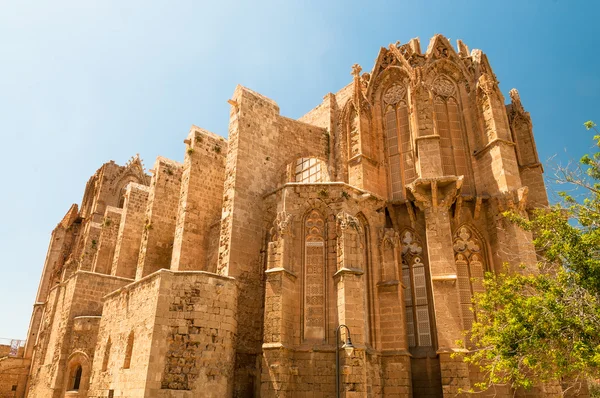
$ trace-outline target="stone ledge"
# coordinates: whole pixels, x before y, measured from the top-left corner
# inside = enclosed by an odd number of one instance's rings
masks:
[[[385,288],[386,287],[391,287],[400,285],[403,287],[405,286],[401,284],[399,280],[391,280],[387,281],[377,282],[377,287]]]
[[[205,271],[174,271],[167,269],[160,269],[144,277],[110,293],[104,296],[102,299],[104,301],[112,297],[122,293],[128,291],[141,284],[145,284],[151,280],[157,278],[163,274],[167,274],[176,276],[185,275],[203,275],[207,277],[219,279],[226,281],[235,281],[235,278],[216,274]],[[122,279],[127,279],[125,278],[119,278]]]
[[[443,354],[462,353],[466,353],[470,352],[468,349],[455,347],[440,347],[436,352],[436,354]]]
[[[486,146],[479,150],[473,152],[473,156],[478,157],[491,149],[499,144],[504,144],[510,146],[515,146],[517,145],[513,142],[499,138],[496,138],[487,144]]]
[[[379,163],[373,159],[368,156],[361,153],[358,153],[360,154],[355,155],[349,159],[347,161],[349,165],[353,164],[352,165],[361,163],[362,159],[364,159],[376,167],[379,166]]]
[[[280,268],[274,268],[265,270],[265,274],[273,274],[277,273],[282,272],[295,279],[297,278],[297,275],[291,271],[284,268],[278,267]]]
[[[333,279],[334,278],[347,274],[359,275],[363,275],[364,274],[364,270],[356,268],[348,268],[344,267],[340,269],[333,275]]]
[[[438,281],[442,282],[447,281],[456,281],[458,278],[456,274],[445,274],[441,275],[432,275],[431,278],[432,281]]]
[[[374,199],[378,200],[382,202],[386,202],[386,200],[378,195],[369,191],[355,187],[355,186],[339,181],[332,181],[328,182],[315,182],[311,183],[289,182],[283,184],[271,191],[270,191],[263,195],[263,200],[283,189],[290,187],[317,186],[336,186],[345,187],[353,190],[363,195],[368,195]]]

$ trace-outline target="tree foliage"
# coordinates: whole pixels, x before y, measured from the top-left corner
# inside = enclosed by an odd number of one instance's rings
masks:
[[[536,271],[487,273],[484,283],[486,292],[475,295],[473,307],[476,317],[470,336],[473,348],[465,357],[465,361],[480,366],[486,378],[475,387],[485,389],[494,384],[507,384],[514,388],[528,388],[538,383],[554,380],[571,381],[600,377],[600,133],[592,121],[584,123],[587,130],[593,130],[598,134],[594,136],[595,147],[592,155],[584,155],[578,164],[556,168],[556,182],[569,188],[569,192],[559,192],[560,202],[547,209],[540,209],[527,216],[515,213],[504,213],[505,217],[532,233],[539,260]]]

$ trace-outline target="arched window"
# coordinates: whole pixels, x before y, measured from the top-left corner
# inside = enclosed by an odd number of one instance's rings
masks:
[[[127,190],[127,186],[123,186],[119,191],[119,197],[118,208],[123,208],[124,206],[126,190]]]
[[[304,339],[325,339],[325,265],[325,235],[325,219],[319,211],[315,210],[311,210],[305,218],[304,227],[304,307],[303,315],[304,331]]]
[[[296,160],[295,173],[295,181],[304,183],[323,182],[321,167],[321,163],[319,159],[313,158],[300,158]]]
[[[405,198],[405,185],[411,183],[416,177],[414,161],[414,155],[409,124],[409,113],[406,98],[406,89],[405,85],[395,84],[386,90],[383,96],[384,108],[384,123],[386,146],[386,158],[389,169],[390,191],[392,200],[400,200]]]
[[[102,371],[106,371],[107,370],[110,356],[111,345],[112,347],[110,336],[109,338],[105,348],[102,366]]]
[[[352,102],[347,122],[348,130],[348,158],[352,158],[360,154],[368,156],[373,156],[372,149],[370,129],[371,123],[370,118],[366,112],[361,112],[360,116]]]
[[[516,142],[518,159],[521,165],[525,166],[537,163],[536,151],[529,125],[523,118],[518,117],[512,122],[511,126],[513,131],[514,141]]]
[[[423,249],[420,241],[415,233],[409,230],[405,230],[401,235],[402,253],[402,277],[405,288],[405,302],[407,322],[407,331],[409,347],[429,347],[433,346],[431,313],[429,303],[429,287],[426,268],[422,255]]]
[[[485,266],[482,243],[473,229],[467,226],[462,226],[456,231],[453,241],[453,245],[457,270],[458,283],[461,309],[463,317],[463,326],[464,330],[470,330],[475,317],[471,310],[472,302],[472,298],[475,293],[484,291],[483,281]]]
[[[125,369],[129,369],[130,368],[132,355],[134,340],[134,334],[132,330],[128,338],[123,368]]]
[[[72,368],[70,380],[70,386],[69,390],[74,391],[76,391],[80,389],[81,380],[82,376],[82,368],[81,364],[77,364],[76,366]]]
[[[467,150],[466,140],[466,136],[463,131],[459,105],[457,101],[457,91],[454,82],[445,76],[441,76],[433,83],[433,91],[437,94],[434,103],[435,116],[437,131],[440,137],[440,142],[442,162],[442,170],[445,175],[451,175],[464,176],[463,185],[463,192],[472,194],[473,185],[472,180],[471,170],[468,164],[470,161],[470,156]]]
[[[365,341],[374,346],[376,341],[375,336],[376,333],[374,313],[375,314],[374,302],[375,303],[373,288],[373,284],[374,276],[371,262],[370,249],[370,232],[368,222],[364,214],[360,213],[356,217],[359,223],[360,239],[359,252],[359,256],[362,257],[362,264],[361,269],[365,270],[365,295],[364,302],[366,325],[365,324],[366,334]]]

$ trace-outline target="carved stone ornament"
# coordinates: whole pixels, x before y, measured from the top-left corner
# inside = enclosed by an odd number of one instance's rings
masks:
[[[455,91],[455,87],[452,81],[446,77],[442,76],[435,80],[432,88],[435,93],[442,96],[447,97],[452,96]]]
[[[414,255],[420,255],[422,251],[422,247],[411,231],[405,231],[402,235],[401,239],[402,243],[402,251],[403,255],[407,254]]]
[[[284,211],[278,213],[274,221],[273,222],[273,226],[271,230],[272,241],[276,240],[283,236],[288,235],[291,233],[293,217],[293,214],[288,214]]]
[[[437,58],[448,58],[449,54],[449,52],[447,48],[443,45],[438,45],[435,49],[435,54]]]
[[[362,89],[366,89],[369,83],[370,79],[370,74],[366,72],[362,74],[361,77],[360,82],[361,80],[361,86],[364,88]]]
[[[476,239],[472,235],[471,231],[465,227],[461,227],[455,236],[454,243],[454,248],[455,252],[459,253],[467,251],[467,250],[472,253],[479,252],[481,248]]]
[[[494,90],[494,83],[488,74],[484,73],[479,77],[478,82],[478,86],[485,94],[490,95]]]
[[[393,105],[399,102],[405,96],[406,92],[406,87],[402,85],[394,84],[386,90],[384,94],[383,99],[385,103]]]
[[[515,88],[514,88],[510,90],[509,95],[511,99],[511,101],[513,105],[513,110],[515,111],[519,111],[523,113],[524,113],[524,109],[521,102],[520,96],[518,92]]]
[[[346,230],[349,226],[353,228],[358,232],[360,233],[361,229],[359,220],[355,217],[354,217],[343,211],[336,215],[336,218],[339,226],[342,231]]]
[[[399,241],[399,233],[395,230],[392,228],[382,228],[379,232],[379,244],[382,245],[385,241],[389,242],[392,246],[396,247],[398,245]]]
[[[385,50],[388,51],[383,55],[381,64],[381,69],[384,69],[391,65],[395,65],[397,63],[397,59],[394,54],[390,51]]]

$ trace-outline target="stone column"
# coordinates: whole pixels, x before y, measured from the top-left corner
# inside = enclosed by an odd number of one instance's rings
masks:
[[[111,206],[107,206],[105,212],[104,218],[101,225],[102,227],[99,238],[98,249],[95,254],[92,267],[93,272],[105,274],[110,274],[115,251],[115,247],[122,217],[122,209]]]
[[[470,386],[468,366],[460,359],[451,359],[451,353],[464,351],[463,347],[458,346],[457,341],[462,340],[462,318],[457,281],[457,270],[454,258],[450,215],[448,210],[456,198],[462,184],[462,177],[439,177],[441,178],[419,179],[408,186],[418,207],[425,213],[426,227],[426,235],[436,329],[437,345],[440,364],[444,397],[454,397],[460,388],[467,390]]]
[[[110,275],[134,279],[136,272],[142,238],[146,221],[145,216],[150,188],[140,184],[134,183],[130,183],[127,187],[121,221],[119,229],[111,271]]]
[[[281,210],[274,221],[271,231],[271,241],[268,245],[267,264],[265,290],[265,297],[263,339],[263,364],[262,368],[263,380],[269,380],[262,383],[261,392],[263,396],[277,395],[282,397],[291,394],[290,388],[293,371],[291,367],[293,352],[291,348],[294,343],[294,325],[297,325],[297,314],[295,310],[298,293],[297,275],[292,271],[289,259],[292,254],[292,241],[294,236],[292,231],[293,215]]]
[[[158,157],[154,167],[146,211],[144,229],[141,242],[136,273],[136,281],[162,268],[169,269],[171,262],[181,182],[183,168],[181,164],[162,157]]]
[[[402,394],[400,396],[408,396],[411,389],[411,367],[407,336],[405,327],[406,321],[406,313],[404,301],[404,290],[402,285],[399,265],[401,260],[400,238],[397,231],[391,228],[385,228],[380,231],[378,246],[380,260],[382,264],[377,287],[379,306],[379,332],[381,337],[382,365],[383,377],[385,381],[383,388],[384,395]]]
[[[366,396],[367,378],[366,349],[365,341],[366,333],[365,303],[364,299],[365,295],[364,266],[363,262],[364,255],[358,241],[359,236],[362,232],[359,221],[345,212],[337,214],[337,272],[333,275],[337,293],[337,305],[338,325],[346,325],[350,332],[352,342],[355,347],[353,354],[349,357],[342,349],[340,355],[341,378],[340,383],[341,397]],[[347,332],[343,327],[334,344],[342,345],[347,338]]]

